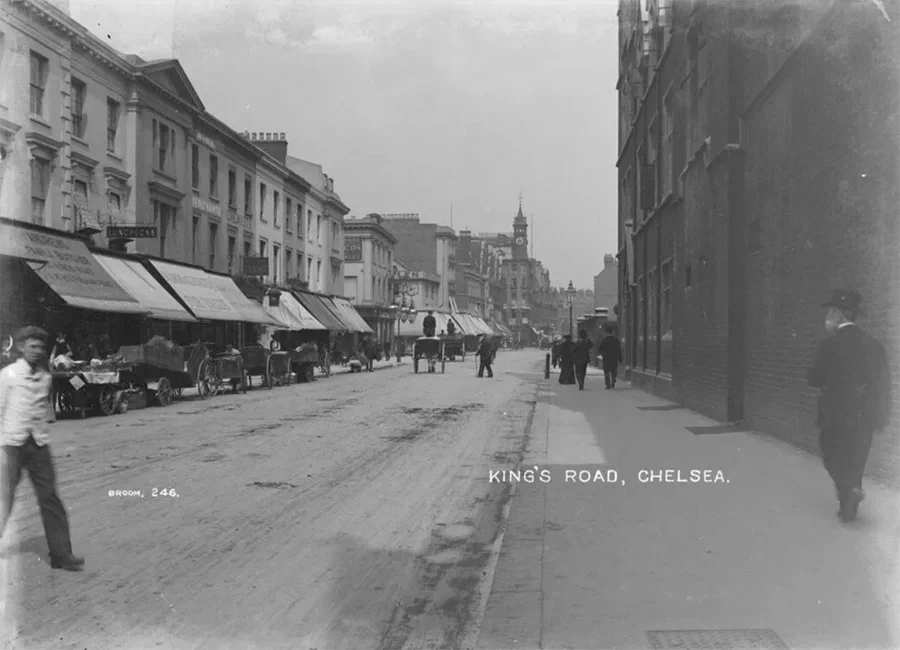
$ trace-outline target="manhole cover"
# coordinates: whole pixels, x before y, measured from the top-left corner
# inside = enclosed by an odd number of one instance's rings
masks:
[[[686,427],[686,429],[695,435],[706,435],[730,433],[747,433],[746,429],[741,429],[741,428],[729,425],[715,425],[711,426],[706,426]]]
[[[788,650],[788,648],[772,629],[723,629],[721,630],[674,630],[648,631],[647,634],[651,647],[658,650]]]
[[[639,410],[646,411],[665,411],[678,410],[684,408],[677,405],[663,405],[661,406],[651,406],[635,407]]]

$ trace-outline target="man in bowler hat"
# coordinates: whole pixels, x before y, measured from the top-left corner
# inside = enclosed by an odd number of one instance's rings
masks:
[[[21,358],[0,371],[0,438],[2,445],[0,452],[0,534],[3,533],[12,509],[15,492],[24,469],[30,476],[37,499],[50,553],[51,567],[72,571],[82,571],[85,560],[73,554],[66,510],[57,493],[56,479],[49,443],[48,425],[55,420],[54,409],[50,402],[52,379],[50,373],[43,366],[48,334],[38,327],[28,326],[18,331],[14,339]]]
[[[616,337],[612,326],[607,325],[604,328],[606,335],[601,341],[598,347],[598,351],[602,357],[602,362],[605,380],[605,386],[607,390],[614,388],[616,384],[618,364],[623,360],[623,353],[620,340]]]
[[[860,312],[861,297],[858,292],[850,290],[835,290],[830,300],[822,304],[827,310],[825,326],[830,336],[821,343],[808,376],[810,385],[821,389],[818,406],[817,426],[820,430],[820,443],[825,467],[835,485],[840,506],[838,516],[843,523],[856,519],[859,503],[863,500],[862,479],[874,432],[882,430],[889,422],[891,403],[891,375],[884,347],[855,324]]]

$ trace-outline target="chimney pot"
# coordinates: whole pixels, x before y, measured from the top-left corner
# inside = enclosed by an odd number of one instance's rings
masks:
[[[286,134],[284,133],[280,133],[280,138],[283,142],[286,138]]]
[[[250,135],[250,136],[252,140],[256,140],[257,138],[257,134],[256,132],[252,132]]]

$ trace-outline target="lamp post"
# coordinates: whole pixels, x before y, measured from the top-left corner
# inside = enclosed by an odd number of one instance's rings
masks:
[[[566,299],[569,309],[569,335],[574,337],[573,307],[575,299],[576,291],[573,285],[572,281],[570,281],[566,293]]]
[[[413,298],[418,292],[417,287],[406,283],[402,281],[399,272],[395,270],[391,278],[394,285],[394,302],[390,308],[394,317],[396,318],[397,326],[395,341],[395,352],[399,363],[401,356],[401,352],[399,343],[400,337],[400,326],[401,322],[413,322],[417,314]]]

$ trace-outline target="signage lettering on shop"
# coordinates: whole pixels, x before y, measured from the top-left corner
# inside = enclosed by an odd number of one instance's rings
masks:
[[[106,235],[108,239],[119,238],[158,238],[157,226],[108,226],[106,229]]]
[[[268,276],[270,266],[268,257],[246,257],[243,262],[243,267],[244,275],[249,276]]]
[[[221,294],[214,283],[206,278],[197,277],[172,272],[163,274],[165,278],[192,309],[197,308],[207,311],[218,311],[233,314],[233,309]],[[193,292],[191,288],[205,289],[208,293],[199,294]]]
[[[221,218],[221,207],[218,205],[194,195],[192,203],[195,209],[211,214],[217,217]]]
[[[57,291],[69,296],[116,301],[134,302],[133,298],[120,287],[92,256],[82,242],[16,227],[8,227],[4,225],[0,230],[0,254],[46,264],[36,272]]]
[[[345,237],[344,244],[344,262],[362,261],[362,242],[361,238],[355,237]]]
[[[195,134],[195,138],[197,142],[202,144],[210,149],[214,151],[216,150],[216,142],[209,137],[198,131]]]

